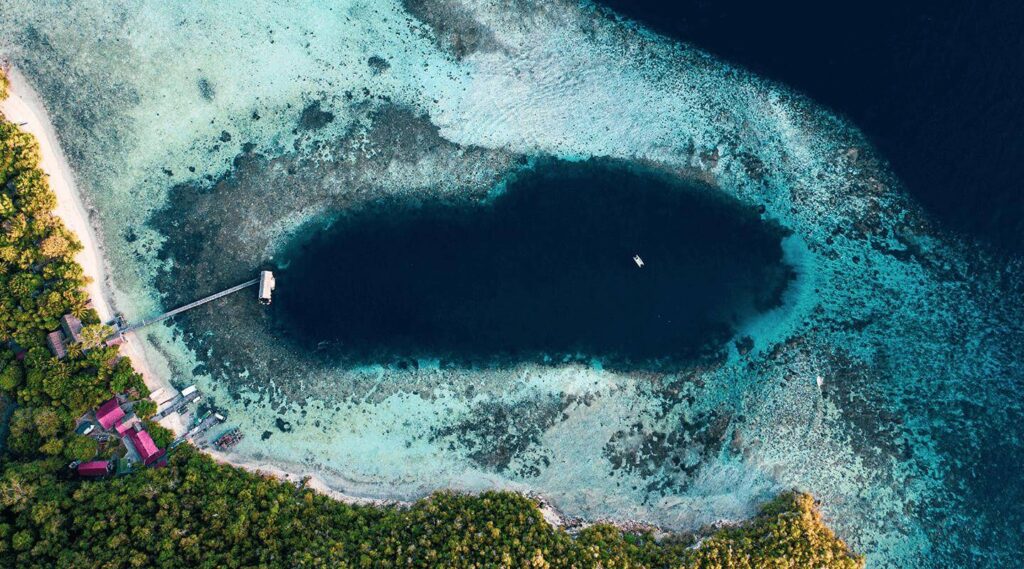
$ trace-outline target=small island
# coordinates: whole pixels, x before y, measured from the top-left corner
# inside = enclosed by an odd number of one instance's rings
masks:
[[[40,146],[35,139],[0,114],[0,386],[3,423],[0,469],[0,565],[10,567],[711,567],[864,567],[864,562],[827,528],[810,494],[789,491],[768,502],[751,521],[684,534],[664,533],[652,528],[626,528],[600,523],[558,528],[547,521],[536,499],[510,492],[486,492],[474,495],[442,491],[410,505],[353,505],[316,491],[307,478],[295,483],[221,463],[187,443],[170,448],[175,434],[152,420],[158,409],[146,382],[111,336],[90,298],[89,279],[74,257],[84,246],[53,211],[59,204],[40,165]],[[0,73],[0,100],[7,97],[8,81]],[[97,429],[111,436],[89,437]]]

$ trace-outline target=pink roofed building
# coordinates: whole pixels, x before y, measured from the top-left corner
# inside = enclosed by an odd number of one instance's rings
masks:
[[[76,470],[80,476],[91,477],[100,477],[109,474],[112,470],[112,463],[109,461],[92,461],[80,463],[77,467]]]
[[[114,428],[117,433],[121,436],[125,436],[128,431],[131,430],[135,423],[134,416],[132,417],[126,417],[116,424]]]
[[[96,411],[96,417],[97,421],[104,430],[108,430],[125,416],[125,412],[120,406],[116,397],[103,403]]]
[[[160,458],[165,454],[165,450],[158,448],[146,430],[138,430],[130,429],[127,434],[127,438],[135,448],[144,464],[148,466]]]

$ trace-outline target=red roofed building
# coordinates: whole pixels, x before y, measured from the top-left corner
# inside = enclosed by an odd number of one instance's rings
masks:
[[[115,430],[121,437],[125,436],[128,431],[131,430],[135,423],[134,419],[125,418],[115,425]]]
[[[144,464],[148,466],[160,458],[165,454],[164,450],[157,447],[148,433],[144,430],[128,430],[127,437],[135,448]]]
[[[123,418],[125,414],[124,410],[120,406],[116,397],[103,403],[96,411],[96,417],[97,421],[103,429],[108,430],[119,420]]]
[[[77,472],[80,476],[93,477],[100,477],[109,474],[112,470],[112,463],[109,461],[91,461],[89,462],[80,463],[77,467]]]

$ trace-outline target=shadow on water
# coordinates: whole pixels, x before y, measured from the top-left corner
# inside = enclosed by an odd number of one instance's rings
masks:
[[[327,229],[306,232],[289,246],[288,261],[279,274],[273,314],[282,333],[300,347],[346,363],[387,363],[407,367],[420,358],[436,358],[449,363],[492,366],[524,361],[598,360],[615,367],[662,368],[719,354],[737,321],[777,305],[792,271],[781,262],[782,227],[762,221],[755,210],[721,198],[709,189],[684,184],[664,175],[608,161],[570,163],[551,160],[519,175],[488,203],[424,203],[410,199],[379,201],[338,216]],[[646,265],[638,268],[633,255],[640,255]]]

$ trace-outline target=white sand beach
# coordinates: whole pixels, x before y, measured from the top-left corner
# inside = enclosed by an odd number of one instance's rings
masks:
[[[267,476],[296,485],[303,484],[316,492],[350,505],[384,507],[389,506],[410,507],[414,502],[398,500],[387,500],[353,496],[333,488],[321,477],[312,473],[301,474],[289,471],[268,461],[251,461],[241,460],[228,454],[207,448],[204,452],[218,462],[247,470],[261,476]],[[537,494],[526,494],[536,502],[545,521],[552,527],[579,530],[594,523],[566,516],[544,497]],[[626,530],[661,530],[647,524],[609,520],[601,521]]]
[[[0,110],[7,119],[35,137],[40,147],[41,167],[48,177],[51,188],[57,198],[57,205],[54,212],[82,243],[83,249],[75,257],[90,281],[86,287],[94,307],[104,322],[112,320],[115,312],[111,299],[110,286],[98,239],[89,219],[88,211],[75,185],[74,175],[60,146],[58,138],[41,99],[28,82],[15,68],[4,70],[10,82],[9,94],[6,100],[0,102]],[[143,377],[146,384],[159,400],[168,399],[175,391],[168,380],[152,372],[147,364],[144,352],[135,342],[129,341],[121,346],[121,351],[132,360],[134,367]],[[177,432],[181,429],[180,420],[168,420],[163,425]]]
[[[299,484],[305,481],[305,486],[319,493],[348,504],[355,505],[386,506],[391,505],[408,506],[412,503],[396,500],[386,500],[353,496],[332,488],[319,476],[313,473],[298,473],[287,470],[267,461],[253,461],[241,460],[237,457],[229,454],[211,449],[204,449],[205,453],[219,463],[226,464],[249,471],[262,476],[268,476],[288,483]]]
[[[57,206],[54,212],[81,241],[84,249],[75,256],[89,280],[87,291],[102,321],[111,321],[116,311],[112,301],[111,287],[96,232],[89,219],[88,211],[75,185],[73,172],[60,147],[58,138],[41,99],[28,82],[16,69],[5,69],[10,85],[8,98],[0,103],[0,110],[7,119],[34,136],[40,145],[41,167],[48,177],[51,187],[57,198]],[[380,505],[393,502],[352,497],[332,489],[318,476],[288,472],[272,464],[233,460],[230,454],[208,450],[205,452],[217,461],[294,483],[308,477],[307,485],[319,492],[347,503],[369,505]],[[130,339],[119,348],[126,356],[130,357],[136,370],[140,373],[157,401],[167,401],[177,392],[168,379],[153,372],[147,362],[144,351],[138,344],[139,340]],[[176,413],[161,421],[162,425],[181,435],[187,430],[182,417]]]

